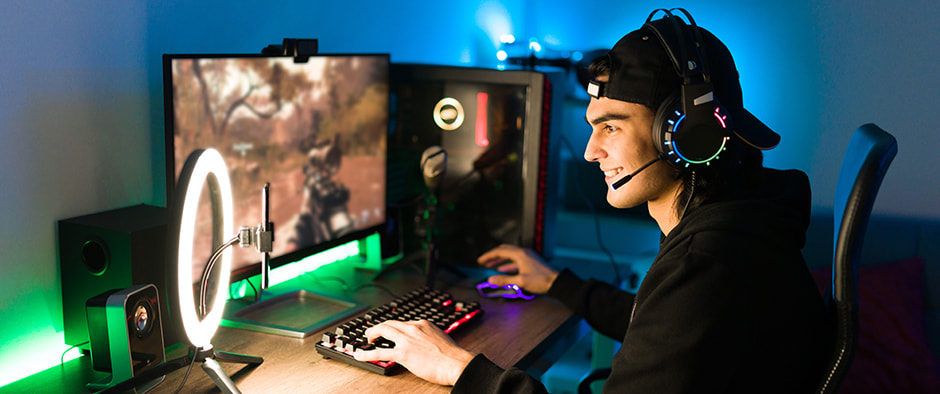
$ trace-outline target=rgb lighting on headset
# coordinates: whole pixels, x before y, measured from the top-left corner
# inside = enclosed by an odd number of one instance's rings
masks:
[[[694,160],[690,159],[681,153],[678,144],[673,141],[664,141],[665,144],[671,147],[671,151],[677,155],[676,163],[686,162],[685,167],[689,167],[692,164],[703,164],[710,165],[710,162],[718,157],[720,153],[725,150],[729,137],[726,136],[722,138],[721,145],[712,156],[701,160]],[[680,126],[686,116],[677,111],[675,113],[680,117],[675,121],[670,120],[666,121],[672,126],[672,133],[676,133],[680,131]],[[725,119],[719,114],[719,108],[713,113],[720,123],[722,128],[726,128]]]
[[[713,111],[713,115],[720,124],[722,128],[727,128],[727,126],[726,122],[727,116],[722,114],[720,111],[721,109],[720,107],[716,107],[714,113]]]
[[[199,155],[191,169],[191,174],[188,178],[188,184],[180,186],[186,190],[182,208],[179,233],[178,270],[178,283],[181,320],[186,334],[191,344],[199,348],[211,346],[210,342],[220,323],[225,302],[224,291],[229,285],[229,277],[227,273],[231,270],[232,252],[229,248],[222,252],[221,263],[221,274],[218,282],[212,307],[208,311],[208,313],[201,322],[196,314],[192,275],[194,231],[199,199],[204,183],[208,183],[213,214],[213,229],[222,229],[222,234],[232,233],[229,228],[234,221],[232,190],[227,168],[221,155],[215,149],[207,149],[193,154]],[[221,217],[216,214],[220,205]]]

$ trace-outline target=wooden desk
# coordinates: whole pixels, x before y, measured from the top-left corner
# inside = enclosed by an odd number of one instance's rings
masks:
[[[248,367],[242,364],[220,363],[226,373],[243,393],[337,393],[341,392],[386,393],[448,393],[450,388],[429,383],[404,370],[392,376],[386,377],[351,366],[339,361],[325,359],[316,352],[315,345],[320,339],[322,331],[301,339],[232,328],[220,327],[212,342],[216,350],[263,357],[265,362],[255,367]],[[436,287],[464,300],[480,300],[484,314],[481,321],[452,333],[456,343],[473,352],[482,353],[500,366],[529,369],[558,353],[577,339],[572,335],[580,319],[555,300],[543,296],[527,302],[481,299],[473,287],[479,276],[460,279],[452,275],[442,274]],[[90,357],[81,357],[0,388],[0,393],[26,392],[89,393],[84,384],[108,376],[92,370]],[[382,287],[363,287],[345,297],[370,305],[378,305],[394,299],[383,287],[399,295],[424,284],[423,275],[412,267],[405,267],[371,283]],[[369,282],[373,273],[335,264],[333,271],[305,275],[284,285],[295,286],[306,280],[320,294],[343,295],[343,285],[351,288]],[[195,364],[181,392],[190,393],[219,392],[210,377]],[[186,367],[169,373],[164,382],[157,386],[151,393],[172,393],[177,389],[186,372]],[[167,354],[168,360],[184,355],[187,350],[179,346]],[[342,278],[344,284],[333,278]],[[334,325],[323,331],[332,330]]]

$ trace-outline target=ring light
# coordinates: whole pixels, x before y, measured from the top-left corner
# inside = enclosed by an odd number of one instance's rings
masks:
[[[451,131],[455,130],[462,125],[465,116],[463,107],[459,101],[451,97],[444,97],[435,106],[433,114],[433,118],[436,125],[441,129]],[[449,111],[454,111],[454,114],[450,114]]]
[[[217,150],[211,148],[193,152],[182,171],[181,181],[185,180],[185,193],[181,212],[178,244],[179,248],[177,260],[180,315],[185,332],[192,345],[198,348],[211,347],[211,339],[217,330],[221,320],[225,302],[224,291],[229,285],[229,273],[232,262],[232,251],[226,248],[221,257],[221,271],[212,305],[204,319],[200,320],[196,314],[192,272],[195,224],[198,204],[204,183],[208,183],[213,217],[213,243],[218,244],[228,234],[233,232],[229,229],[234,221],[232,191],[227,169],[224,160]]]
[[[179,317],[187,337],[192,346],[187,355],[160,364],[143,374],[128,379],[106,390],[110,392],[125,392],[137,388],[144,377],[164,375],[174,370],[200,362],[202,368],[210,377],[220,391],[226,394],[240,394],[239,390],[231,378],[226,375],[218,361],[257,365],[263,363],[263,358],[214,350],[211,341],[220,324],[226,299],[222,290],[229,287],[232,253],[229,248],[234,241],[224,242],[225,235],[229,233],[234,221],[232,189],[226,165],[218,151],[211,149],[193,151],[186,161],[182,169],[177,186],[174,219],[179,220],[178,239],[169,239],[178,246],[177,265],[177,290],[179,301]],[[206,286],[208,272],[212,272],[216,261],[221,260],[221,271],[211,308],[206,312],[205,297],[196,306],[193,277],[193,247],[197,211],[204,183],[208,185],[212,219],[213,254],[206,266],[199,282],[202,296],[209,292]],[[152,312],[145,309],[136,315],[135,326],[139,335],[147,335],[149,316]],[[257,243],[269,236],[264,227],[256,233],[258,240],[247,240],[246,245],[258,244],[261,252],[269,252],[268,248]],[[196,311],[197,306],[203,316],[201,321]],[[189,376],[187,371],[180,388]],[[240,237],[233,237],[235,243],[240,242]]]

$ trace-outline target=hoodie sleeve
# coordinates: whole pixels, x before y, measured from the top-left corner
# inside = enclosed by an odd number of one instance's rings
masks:
[[[547,393],[546,389],[541,382],[522,370],[515,368],[505,370],[496,365],[481,354],[478,354],[464,370],[453,387],[451,392],[456,394],[465,393]]]
[[[592,279],[584,280],[578,277],[567,268],[560,272],[558,277],[549,290],[548,295],[560,301],[577,314],[581,316],[597,331],[615,340],[621,340],[625,335],[630,318],[634,300],[634,295],[621,290],[610,284]]]
[[[563,269],[547,294],[560,301],[575,312],[582,316],[599,332],[619,340],[624,337],[629,319],[629,313],[634,296],[606,283],[594,280],[583,280],[567,269]],[[452,393],[547,393],[541,382],[520,369],[512,368],[504,370],[489,360],[483,354],[478,354],[464,370],[452,389]]]

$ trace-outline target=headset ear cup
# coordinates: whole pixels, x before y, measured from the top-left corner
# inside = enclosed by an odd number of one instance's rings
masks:
[[[665,100],[658,109],[653,124],[653,142],[666,161],[678,168],[684,168],[694,165],[707,164],[713,160],[725,149],[731,127],[731,120],[725,108],[715,99],[709,110],[694,109],[689,115],[683,112],[682,98],[680,94],[676,93]]]
[[[653,123],[652,132],[653,142],[657,149],[659,154],[663,156],[665,161],[676,167],[682,167],[681,160],[675,153],[674,149],[670,146],[671,142],[667,134],[672,132],[673,124],[669,124],[670,120],[675,121],[676,114],[681,112],[681,98],[679,92],[675,92],[660,104],[655,115]]]
[[[726,149],[731,127],[731,120],[726,109],[715,99],[709,103],[704,103],[689,111],[679,128],[679,132],[672,135],[673,145],[683,160],[693,165],[707,165],[713,160],[718,159],[719,155]]]

